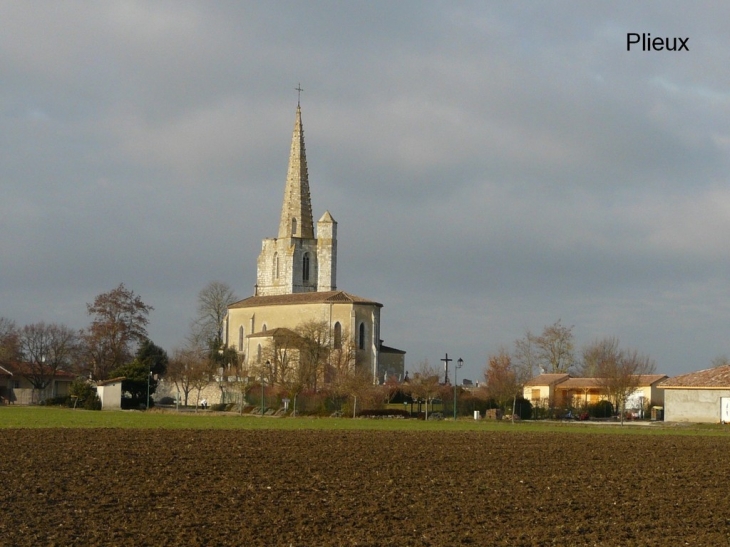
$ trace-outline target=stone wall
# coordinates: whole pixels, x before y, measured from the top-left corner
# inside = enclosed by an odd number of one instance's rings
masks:
[[[721,408],[720,401],[721,397],[730,397],[730,389],[664,389],[664,420],[674,422],[719,423],[721,418]]]

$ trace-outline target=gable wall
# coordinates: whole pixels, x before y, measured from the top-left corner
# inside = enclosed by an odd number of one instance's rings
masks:
[[[730,389],[666,389],[664,395],[664,420],[674,422],[720,423],[720,397],[730,397]]]
[[[311,303],[308,304],[268,306],[229,309],[228,326],[228,345],[238,350],[239,327],[244,326],[244,351],[247,363],[254,363],[258,353],[258,345],[268,343],[266,338],[248,338],[249,334],[261,332],[265,324],[268,331],[277,328],[287,328],[293,330],[308,321],[325,321],[333,329],[336,322],[341,323],[343,338],[348,334],[355,343],[360,323],[365,323],[366,342],[364,350],[357,350],[357,361],[366,365],[377,375],[378,347],[380,332],[380,307],[370,304],[336,303]]]

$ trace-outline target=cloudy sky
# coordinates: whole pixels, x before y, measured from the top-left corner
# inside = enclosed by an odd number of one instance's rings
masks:
[[[715,356],[729,354],[730,124],[730,5],[718,2],[357,2],[228,2],[175,0],[138,2],[0,2],[0,315],[24,324],[45,321],[81,328],[89,323],[85,304],[122,282],[155,308],[148,330],[153,341],[171,351],[187,334],[199,290],[215,279],[230,284],[241,298],[252,295],[261,239],[276,236],[299,82],[304,89],[301,100],[315,218],[328,209],[339,223],[338,288],[384,303],[382,333],[387,344],[407,350],[407,369],[427,357],[434,364],[446,352],[467,362],[459,375],[479,379],[488,354],[559,319],[573,329],[577,347],[608,335],[655,358],[659,372],[673,375],[708,367]],[[688,38],[689,52],[626,50],[628,32]]]

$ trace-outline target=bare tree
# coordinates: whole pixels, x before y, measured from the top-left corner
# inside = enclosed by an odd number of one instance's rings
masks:
[[[498,403],[501,407],[505,408],[507,404],[512,402],[519,388],[516,374],[513,368],[511,358],[508,352],[502,347],[497,354],[489,356],[488,363],[484,371],[484,375],[487,395]]]
[[[198,293],[198,299],[197,316],[194,324],[200,335],[204,339],[206,344],[212,351],[216,352],[223,346],[223,337],[224,321],[226,317],[229,305],[236,302],[238,298],[231,287],[225,283],[217,281],[212,281]]]
[[[343,329],[339,337],[333,345],[329,352],[328,361],[328,367],[325,375],[325,379],[327,383],[336,385],[356,372],[357,365],[356,360],[356,348],[354,340],[351,337],[349,331]],[[370,384],[373,383],[371,377]]]
[[[596,368],[598,380],[616,406],[621,415],[621,422],[623,423],[626,401],[638,388],[641,384],[642,376],[655,373],[656,364],[649,356],[640,355],[636,350],[619,350],[617,339],[609,339],[595,344],[611,350],[603,354]]]
[[[353,398],[353,418],[357,415],[358,408],[371,408],[379,403],[380,395],[379,390],[373,382],[372,373],[365,367],[354,367],[346,370],[341,378],[338,387],[340,391],[348,396]]]
[[[562,325],[560,319],[551,325],[544,327],[541,336],[535,336],[528,330],[524,338],[516,341],[515,359],[532,373],[536,365],[546,372],[555,373],[568,373],[574,364],[574,350],[572,328]]]
[[[269,384],[283,384],[288,382],[294,374],[294,369],[297,365],[299,353],[299,348],[301,343],[299,335],[295,332],[284,328],[277,328],[272,334],[270,344],[265,347],[262,351],[262,362],[266,362],[270,363],[270,369],[264,372],[268,377]]]
[[[322,376],[330,354],[331,348],[330,326],[324,321],[309,320],[298,326],[295,331],[299,337],[299,358],[298,363],[299,373],[306,387],[310,387],[315,390]]]
[[[620,353],[619,342],[617,338],[613,337],[606,337],[608,338],[599,339],[585,346],[582,351],[582,361],[576,372],[583,377],[597,377],[602,366],[602,363],[606,363],[616,359]]]
[[[200,391],[210,382],[210,369],[208,360],[204,350],[194,347],[186,347],[174,350],[172,357],[167,366],[166,379],[174,383],[178,391],[183,394],[184,400],[184,407],[188,405],[189,396],[192,391],[197,390],[196,408],[200,395]]]
[[[240,395],[239,408],[240,413],[243,413],[243,409],[246,402],[247,396],[252,384],[249,380],[252,375],[251,367],[246,363],[245,356],[236,352],[235,351],[236,357],[232,369],[233,374],[229,374],[228,386]],[[232,375],[233,380],[230,379]]]
[[[19,331],[18,342],[20,352],[26,366],[22,375],[31,383],[34,389],[41,393],[50,385],[52,385],[58,371],[70,367],[78,349],[78,336],[75,331],[63,325],[53,324],[47,324],[42,322],[25,326]]]
[[[18,359],[20,351],[18,342],[19,336],[18,329],[13,321],[4,317],[0,317],[0,364],[9,362]]]
[[[131,361],[137,345],[147,339],[148,315],[154,308],[146,304],[132,291],[120,284],[117,288],[97,296],[92,304],[87,304],[88,314],[94,317],[83,338],[86,358],[89,362],[92,376],[98,380],[106,379],[109,372]]]
[[[426,402],[426,419],[428,419],[428,404],[435,398],[439,391],[440,372],[438,368],[431,366],[428,360],[423,360],[417,367],[415,372],[409,382],[407,389],[412,397]]]
[[[528,329],[523,338],[515,340],[514,344],[515,346],[513,354],[513,363],[521,368],[527,374],[528,378],[532,378],[535,374],[535,370],[539,366],[538,359],[536,352],[535,337]]]

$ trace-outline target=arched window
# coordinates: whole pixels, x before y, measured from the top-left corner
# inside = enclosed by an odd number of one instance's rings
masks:
[[[292,220],[292,236],[296,235],[297,231],[297,220],[298,219],[294,218]]]
[[[264,334],[267,330],[267,325],[264,323],[262,327],[262,332],[264,332]]]
[[[262,348],[260,344],[259,344],[257,348],[257,363],[261,363],[262,352]]]
[[[274,253],[273,266],[275,280],[279,278],[279,260],[278,253]]]
[[[310,273],[310,262],[309,253],[304,253],[303,260],[303,279],[304,283],[309,281]]]
[[[359,330],[359,335],[358,346],[361,350],[365,349],[365,325],[364,323],[360,323]]]
[[[342,328],[340,323],[336,322],[334,326],[334,341],[333,345],[334,349],[341,349],[342,345]]]
[[[238,343],[238,351],[241,352],[243,351],[244,337],[244,330],[243,326],[239,326]]]

